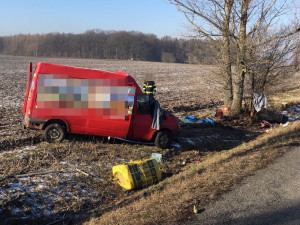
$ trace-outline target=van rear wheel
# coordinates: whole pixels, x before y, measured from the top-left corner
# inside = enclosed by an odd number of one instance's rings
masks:
[[[169,148],[171,144],[172,140],[172,136],[170,132],[165,130],[161,131],[156,135],[154,143],[157,147],[164,149]]]
[[[44,131],[44,137],[47,142],[52,143],[56,143],[61,142],[64,138],[66,134],[66,130],[65,129],[62,125],[57,123],[54,123],[47,126]]]

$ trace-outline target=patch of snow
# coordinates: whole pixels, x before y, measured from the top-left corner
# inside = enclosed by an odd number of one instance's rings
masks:
[[[195,145],[195,144],[194,140],[193,140],[189,138],[185,138],[185,139],[189,144],[194,145]]]
[[[12,214],[18,216],[18,215],[21,216],[19,215],[24,215],[23,210],[15,206],[13,206],[12,209]]]
[[[16,149],[8,151],[5,151],[0,153],[0,157],[2,157],[8,155],[14,155],[21,159],[22,159],[24,154],[29,153],[30,155],[30,150],[33,150],[37,148],[37,146],[26,146],[20,149]]]
[[[7,190],[11,193],[13,193],[19,191],[23,191],[21,192],[25,191],[25,190],[22,184],[18,183],[11,183],[10,185],[10,189]]]
[[[181,148],[181,145],[178,143],[173,143],[172,146],[177,148]]]

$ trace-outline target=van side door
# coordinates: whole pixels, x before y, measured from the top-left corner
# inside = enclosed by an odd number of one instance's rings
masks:
[[[136,111],[132,119],[133,129],[133,138],[136,139],[141,139],[148,140],[151,138],[150,135],[153,130],[151,127],[153,119],[154,101],[153,97],[148,95],[137,95],[136,98],[137,105],[136,106]]]
[[[111,109],[101,109],[101,115],[97,114],[97,109],[90,109],[90,113],[89,118],[87,129],[87,134],[97,135],[102,136],[108,136],[122,138],[127,138],[130,130],[132,114],[132,110],[134,101],[135,88],[131,87],[128,87],[128,95],[122,92],[126,98],[122,100],[118,101],[113,101],[112,96],[111,97],[110,105]],[[124,112],[120,114],[116,113],[118,109]],[[114,115],[108,114],[104,111],[107,110],[107,112],[114,113]],[[134,93],[132,95],[130,91]],[[115,104],[121,104],[118,106]],[[127,87],[126,90],[127,93]]]

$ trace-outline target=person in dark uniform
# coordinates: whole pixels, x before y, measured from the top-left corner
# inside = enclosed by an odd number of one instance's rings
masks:
[[[145,81],[143,85],[143,92],[152,96],[154,96],[156,92],[156,85],[154,81]]]

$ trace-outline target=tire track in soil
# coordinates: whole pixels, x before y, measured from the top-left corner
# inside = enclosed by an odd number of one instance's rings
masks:
[[[38,136],[33,136],[22,138],[16,138],[18,139],[11,137],[13,138],[2,140],[4,141],[0,141],[0,151],[2,151],[17,147],[24,147],[37,144],[43,141],[41,135],[36,135]]]

